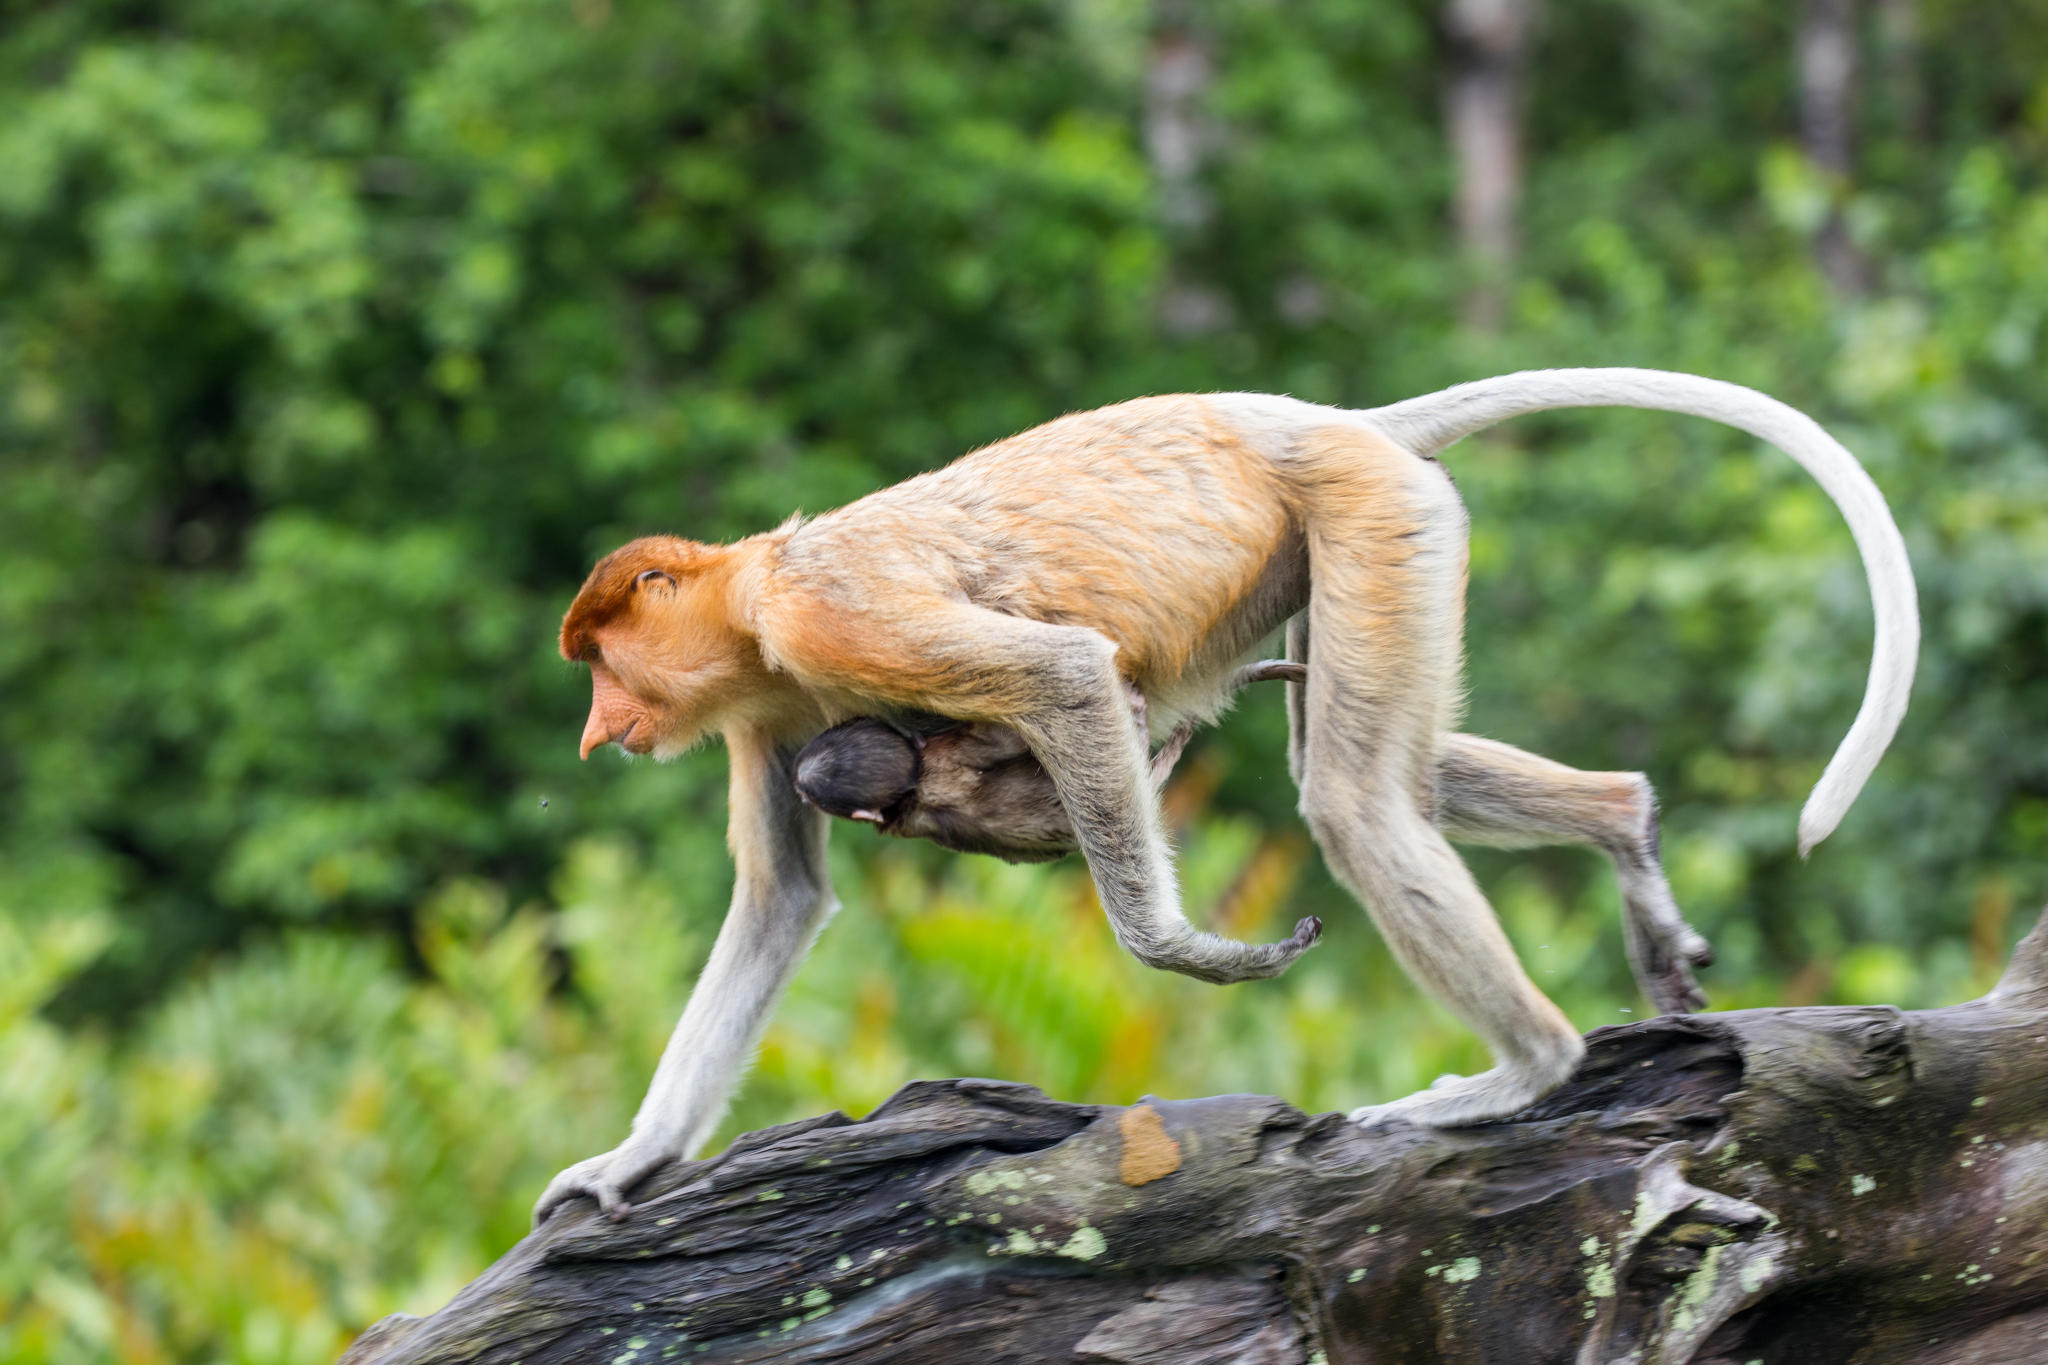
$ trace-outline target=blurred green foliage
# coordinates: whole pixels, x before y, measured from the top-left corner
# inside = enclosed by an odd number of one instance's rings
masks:
[[[1254,388],[1361,406],[1524,365],[1653,364],[1755,384],[1819,416],[1870,464],[1908,534],[1928,622],[1920,683],[1904,733],[1844,828],[1803,865],[1793,850],[1794,812],[1854,710],[1868,653],[1868,602],[1849,540],[1823,497],[1782,456],[1704,423],[1622,412],[1528,418],[1448,454],[1474,515],[1470,727],[1581,766],[1646,770],[1666,802],[1666,850],[1679,898],[1720,949],[1715,1000],[1940,1003],[1982,990],[2040,894],[2048,850],[2048,399],[2040,350],[2048,304],[2048,3],[1921,0],[1917,47],[1870,34],[1858,181],[1831,183],[1794,147],[1790,7],[1751,0],[1591,0],[1550,7],[1531,100],[1526,259],[1501,333],[1460,333],[1433,5],[1417,0],[1209,0],[1183,8],[1215,57],[1200,212],[1165,212],[1143,138],[1153,11],[1137,0],[441,0],[4,0],[0,36],[0,1359],[318,1361],[383,1312],[432,1307],[516,1238],[547,1175],[618,1140],[725,903],[721,755],[664,766],[572,758],[586,684],[552,653],[552,624],[595,556],[642,531],[725,538],[838,503],[1055,414],[1153,391]],[[1192,755],[1172,799],[1196,915],[1245,937],[1321,912],[1327,944],[1282,980],[1220,990],[1139,970],[1113,948],[1078,866],[1013,869],[843,832],[834,855],[845,909],[792,989],[727,1133],[836,1105],[861,1111],[912,1075],[996,1073],[1078,1100],[1255,1089],[1320,1109],[1384,1098],[1482,1061],[1468,1035],[1409,989],[1293,822],[1277,695],[1255,695]],[[1589,854],[1473,854],[1532,972],[1585,1027],[1633,1017],[1607,873]],[[1867,298],[1830,299],[1808,246],[1831,207],[1842,211],[1879,281]]]

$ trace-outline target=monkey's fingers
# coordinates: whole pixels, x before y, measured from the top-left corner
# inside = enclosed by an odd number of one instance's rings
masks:
[[[1151,758],[1149,766],[1149,781],[1155,792],[1163,788],[1194,732],[1195,727],[1192,722],[1184,721],[1176,726],[1158,752]]]
[[[1681,921],[1678,933],[1662,933],[1658,927],[1636,923],[1628,924],[1627,944],[1630,964],[1640,989],[1659,1014],[1686,1014],[1706,1009],[1709,1001],[1692,968],[1710,965],[1715,958],[1710,943]]]
[[[1292,661],[1268,659],[1240,667],[1232,676],[1231,687],[1235,691],[1254,682],[1273,680],[1303,682],[1306,678],[1306,665]],[[1150,761],[1149,774],[1154,791],[1162,789],[1196,729],[1192,721],[1181,721]],[[1142,731],[1144,727],[1145,703],[1142,695],[1133,689],[1134,711]]]
[[[1149,965],[1219,985],[1278,976],[1319,941],[1323,927],[1320,917],[1310,916],[1299,920],[1290,938],[1261,945],[1249,945],[1207,934],[1196,935],[1193,943],[1174,950],[1155,951],[1149,956],[1141,953],[1139,957]]]
[[[569,1185],[560,1185],[558,1176],[558,1185],[552,1185],[537,1203],[533,1215],[533,1227],[540,1227],[560,1209],[579,1197],[588,1197],[596,1200],[602,1212],[613,1221],[623,1220],[632,1210],[632,1206],[624,1197],[615,1183],[601,1178]]]
[[[1291,660],[1269,659],[1248,664],[1237,670],[1232,679],[1233,688],[1241,688],[1254,682],[1278,680],[1300,683],[1306,680],[1308,668],[1305,664]]]
[[[1669,961],[1661,966],[1639,969],[1639,984],[1656,1011],[1661,1014],[1688,1014],[1707,1008],[1709,999],[1694,975],[1690,963],[1682,959]]]
[[[1298,921],[1292,934],[1286,939],[1265,945],[1256,950],[1261,964],[1255,971],[1247,971],[1241,979],[1276,976],[1281,973],[1304,953],[1318,943],[1323,931],[1323,923],[1319,916],[1307,916]]]
[[[562,1207],[576,1198],[585,1197],[596,1200],[602,1212],[613,1221],[623,1220],[634,1209],[623,1193],[666,1158],[657,1156],[650,1160],[645,1154],[633,1154],[623,1147],[580,1162],[556,1175],[537,1202],[533,1214],[533,1226],[540,1226]]]
[[[555,1176],[534,1206],[532,1226],[539,1227],[565,1205],[578,1197],[592,1197],[604,1202],[597,1188],[602,1182],[601,1171],[605,1156],[587,1160],[565,1170]]]

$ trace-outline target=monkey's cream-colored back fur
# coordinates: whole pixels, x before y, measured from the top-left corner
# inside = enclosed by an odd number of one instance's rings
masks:
[[[959,628],[963,608],[1046,624],[1086,626],[1116,645],[1116,671],[1143,691],[1156,728],[1183,712],[1204,712],[1225,704],[1230,670],[1305,602],[1308,580],[1305,548],[1287,468],[1240,434],[1223,399],[1149,398],[1059,419],[806,523],[783,544],[766,599],[764,649],[771,664],[855,688],[871,698],[953,704],[1032,707],[1037,698],[1006,696],[1013,684],[970,633],[951,639],[937,622]],[[847,631],[844,614],[850,606],[879,630]],[[914,656],[891,652],[910,642]]]
[[[1531,983],[1446,833],[1497,843],[1592,842],[1616,860],[1633,963],[1658,1003],[1682,1010],[1699,999],[1689,969],[1711,955],[1672,903],[1656,854],[1654,795],[1638,774],[1585,774],[1491,741],[1458,735],[1468,523],[1451,479],[1431,455],[1460,436],[1516,414],[1569,405],[1626,405],[1706,415],[1775,442],[1815,474],[1846,515],[1869,573],[1879,626],[1867,702],[1801,819],[1802,848],[1833,829],[1896,729],[1911,682],[1918,626],[1910,567],[1882,497],[1854,459],[1809,419],[1749,389],[1650,370],[1589,370],[1517,374],[1362,413],[1253,393],[1149,398],[1058,419],[831,513],[723,548],[649,539],[608,556],[564,620],[564,652],[590,660],[600,690],[584,742],[662,747],[704,730],[723,731],[735,757],[732,843],[741,875],[732,911],[626,1144],[559,1175],[539,1207],[588,1191],[616,1212],[631,1181],[667,1157],[686,1155],[712,1129],[779,992],[832,903],[822,872],[822,817],[793,807],[786,789],[795,750],[837,719],[899,707],[1009,726],[1051,777],[1119,941],[1144,962],[1220,983],[1276,974],[1314,944],[1320,925],[1305,920],[1288,941],[1249,946],[1195,930],[1185,919],[1131,704],[1134,690],[1155,736],[1227,706],[1235,668],[1282,625],[1306,679],[1289,683],[1290,759],[1304,815],[1335,875],[1361,899],[1408,972],[1484,1037],[1498,1064],[1358,1116],[1450,1125],[1511,1114],[1563,1081],[1583,1052],[1576,1030]]]

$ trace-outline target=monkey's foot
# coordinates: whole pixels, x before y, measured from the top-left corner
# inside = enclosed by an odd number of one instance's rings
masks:
[[[1663,915],[1630,903],[1624,907],[1625,941],[1629,962],[1640,989],[1659,1014],[1685,1014],[1706,1008],[1708,1000],[1692,969],[1711,965],[1715,957],[1710,943],[1679,916],[1674,905]]]
[[[1515,1068],[1499,1067],[1474,1076],[1442,1075],[1427,1089],[1387,1103],[1355,1109],[1348,1117],[1365,1128],[1378,1128],[1397,1118],[1423,1127],[1450,1128],[1487,1122],[1517,1113],[1555,1089],[1572,1075],[1583,1052],[1583,1046],[1545,1065]]]
[[[581,1161],[556,1175],[536,1204],[533,1213],[534,1227],[544,1223],[559,1207],[578,1197],[593,1197],[607,1216],[615,1221],[623,1219],[633,1210],[624,1193],[676,1155],[659,1144],[630,1138],[613,1151]]]
[[[1710,1001],[1694,974],[1694,967],[1710,965],[1714,959],[1713,949],[1699,934],[1689,932],[1686,940],[1675,946],[1663,943],[1631,944],[1631,966],[1642,991],[1660,1014],[1686,1014],[1704,1009]]]
[[[1126,944],[1147,965],[1194,977],[1217,985],[1278,976],[1319,940],[1324,926],[1319,916],[1301,918],[1289,939],[1254,946],[1204,933],[1193,933],[1166,944]]]

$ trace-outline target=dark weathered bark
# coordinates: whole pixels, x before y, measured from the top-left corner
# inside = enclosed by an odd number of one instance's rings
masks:
[[[836,1114],[743,1137],[721,1156],[659,1172],[625,1222],[606,1222],[586,1203],[563,1212],[433,1317],[380,1322],[348,1355],[349,1365],[554,1361],[1113,1362],[1394,1362],[2019,1365],[2048,1359],[2048,933],[2037,927],[1992,996],[1948,1009],[1809,1008],[1663,1018],[1592,1033],[1588,1061],[1568,1086],[1511,1121],[1458,1131],[1361,1131],[1337,1115],[1307,1116],[1276,1099],[1244,1095],[1116,1108],[1060,1104],[1022,1085],[976,1081],[917,1082],[859,1124]]]

